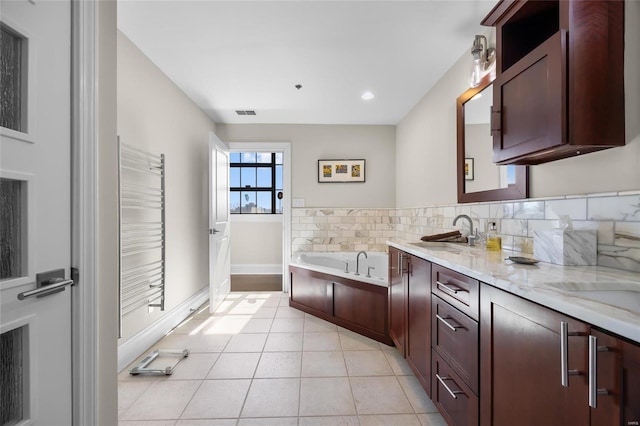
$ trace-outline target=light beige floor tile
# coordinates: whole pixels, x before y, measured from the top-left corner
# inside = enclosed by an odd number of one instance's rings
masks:
[[[267,418],[261,417],[263,418],[240,418],[237,424],[239,426],[296,426],[298,423],[298,417],[277,417]]]
[[[271,325],[273,321],[271,318],[251,318],[245,325],[239,333],[267,333],[270,331]]]
[[[221,334],[234,335],[240,333],[252,318],[248,313],[244,315],[229,315],[212,317],[212,320],[207,322],[207,324],[200,329],[200,334],[209,335],[217,335]]]
[[[447,426],[447,424],[443,417],[437,413],[435,414],[418,414],[417,416],[419,419],[422,426]]]
[[[302,352],[266,352],[262,354],[254,378],[287,378],[300,377],[301,372]]]
[[[228,309],[227,313],[233,316],[238,315],[252,315],[262,308],[269,307],[265,305],[265,299],[244,299],[236,302]]]
[[[148,389],[152,382],[150,381],[122,381],[118,383],[118,413],[120,417],[127,409],[131,407],[140,396]]]
[[[297,309],[291,307],[285,306],[279,306],[276,313],[275,318],[291,318],[304,319],[305,313]]]
[[[210,317],[201,316],[202,319],[197,319],[193,317],[188,319],[182,323],[171,332],[174,334],[189,334],[194,331],[205,326],[210,319]]]
[[[273,295],[273,294],[263,299],[264,301],[263,305],[261,306],[277,307],[280,305],[281,299],[278,295]]]
[[[405,393],[416,413],[437,413],[438,411],[436,407],[426,393],[419,381],[415,376],[397,376],[398,380]]]
[[[304,324],[304,319],[300,318],[278,318],[276,317],[273,322],[271,328],[271,333],[286,332],[302,332]]]
[[[269,318],[273,319],[275,316],[276,312],[278,308],[276,307],[272,307],[266,306],[268,307],[262,307],[255,312],[252,316],[252,318]]]
[[[329,322],[319,318],[311,316],[305,316],[304,331],[307,332],[337,332],[337,326]]]
[[[356,414],[353,398],[348,378],[303,378],[301,383],[300,394],[300,416],[354,415]]]
[[[340,337],[342,348],[344,350],[380,350],[380,347],[377,341],[347,330],[343,331],[340,331],[339,335]]]
[[[289,305],[289,295],[287,294],[280,298],[280,301],[279,306],[284,306],[288,307]]]
[[[347,376],[347,372],[342,351],[322,351],[318,352],[302,352],[302,377],[336,377]]]
[[[240,334],[233,336],[225,347],[224,352],[262,352],[267,336],[266,332],[260,334]]]
[[[175,425],[176,421],[174,420],[153,420],[147,421],[141,420],[143,421],[119,421],[117,426],[171,426]]]
[[[405,395],[398,381],[395,376],[386,376],[382,377],[350,377],[350,381],[357,409],[359,414],[413,414],[414,410]]]
[[[319,416],[317,417],[300,417],[298,425],[302,426],[358,426],[358,416]]]
[[[186,406],[202,382],[201,380],[195,380],[193,381],[160,381],[153,382],[150,386],[122,416],[121,420],[159,420],[178,419]]]
[[[222,353],[206,377],[208,379],[232,379],[253,378],[254,373],[260,357],[261,353]]]
[[[234,419],[181,419],[176,422],[175,426],[235,426],[237,421]]]
[[[222,418],[238,418],[251,382],[251,380],[245,380],[205,380],[190,401],[181,417],[185,419]]]
[[[300,379],[286,378],[288,379],[254,379],[250,388],[241,416],[244,417],[282,417],[297,416],[298,414]]]
[[[394,348],[393,350],[384,350],[382,351],[387,359],[392,369],[396,375],[412,375],[414,374],[409,365],[402,355],[398,350]]]
[[[341,350],[341,345],[339,335],[337,332],[305,332],[304,334],[303,351],[330,351]]]
[[[303,333],[270,333],[265,344],[264,352],[297,351],[301,351],[303,347]]]
[[[347,369],[349,376],[385,376],[394,374],[387,360],[382,351],[378,350],[379,351],[344,351],[344,356]]]
[[[219,356],[219,353],[191,353],[189,356],[181,360],[177,365],[172,375],[167,377],[171,380],[202,380],[209,372]]]
[[[400,426],[398,425],[407,426],[422,426],[417,416],[412,414],[397,414],[395,415],[367,415],[359,416],[360,426]]]

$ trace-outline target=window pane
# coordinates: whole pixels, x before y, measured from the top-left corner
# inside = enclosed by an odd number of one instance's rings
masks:
[[[241,203],[242,201],[241,213],[256,213],[256,192],[249,192],[241,191]]]
[[[26,346],[23,341],[27,332],[26,330],[27,326],[24,326],[2,333],[0,337],[0,370],[2,373],[0,376],[0,384],[2,391],[0,398],[0,419],[3,425],[13,425],[21,423],[24,418],[25,401],[23,399],[26,374],[24,362],[28,355]]]
[[[257,184],[259,188],[271,188],[272,184],[271,168],[259,167],[257,170]]]
[[[271,163],[272,154],[270,153],[258,153],[257,156],[257,162],[260,163]]]
[[[257,197],[258,202],[257,203],[258,207],[257,209],[257,213],[265,213],[269,214],[272,213],[271,202],[272,192],[258,192]]]
[[[241,169],[241,187],[256,187],[256,169],[252,167],[245,167]]]
[[[241,162],[244,163],[255,163],[256,161],[256,153],[254,152],[244,152],[246,153],[242,153],[242,158]]]
[[[278,189],[282,189],[283,187],[283,179],[282,174],[283,170],[283,166],[279,165],[280,166],[276,166],[275,175],[276,182],[275,183],[275,188]]]
[[[275,154],[276,158],[276,164],[283,164],[283,153],[277,153]]]
[[[231,152],[230,155],[230,162],[233,163],[239,163],[241,160],[241,153],[239,152]]]
[[[24,39],[9,29],[4,24],[0,28],[0,126],[10,129],[24,132],[22,114],[22,98],[25,91],[22,86],[22,75],[24,71],[22,68],[23,43]]]
[[[238,167],[230,167],[230,187],[239,187],[240,185],[240,168]]]
[[[240,192],[236,191],[232,191],[234,192],[230,192],[230,212],[233,213],[240,213],[241,211],[240,196],[241,196]]]
[[[22,227],[27,222],[23,222],[25,213],[26,213],[22,207],[23,187],[23,182],[11,179],[1,178],[0,181],[0,279],[6,279],[19,277],[23,275],[23,265],[22,261],[23,253],[23,246]]]
[[[276,213],[281,214],[283,213],[283,196],[281,197],[278,196],[281,194],[283,195],[283,192],[280,190],[276,192]]]

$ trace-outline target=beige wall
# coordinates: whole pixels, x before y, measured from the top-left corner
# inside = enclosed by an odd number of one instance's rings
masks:
[[[455,99],[466,90],[471,55],[465,51],[461,58],[398,124],[396,134],[396,208],[456,203],[457,199],[456,190],[456,126]],[[640,30],[635,23],[640,22],[640,1],[626,0],[625,46],[626,139],[627,146],[530,167],[530,196],[536,197],[607,192],[612,191],[636,190],[640,187],[640,88]]]
[[[305,198],[305,207],[393,207],[395,202],[395,147],[395,126],[337,125],[295,125],[283,124],[271,125],[217,124],[216,133],[221,140],[228,142],[291,142],[292,162],[292,198]],[[366,183],[325,184],[317,183],[317,159],[366,159]]]
[[[97,423],[101,425],[114,425],[118,423],[117,373],[117,348],[116,344],[118,331],[117,292],[118,279],[117,270],[117,196],[117,174],[116,83],[115,65],[117,53],[116,46],[116,21],[117,3],[113,1],[99,1],[96,6],[97,62],[97,152],[98,202],[96,240],[98,281],[96,285],[98,335],[96,336],[97,348],[97,387],[96,391],[97,411],[96,415]]]
[[[209,132],[214,130],[215,124],[124,35],[118,31],[118,62],[117,66],[118,90],[118,132],[121,142],[152,153],[164,153],[166,166],[166,259],[165,310],[169,311],[208,285],[208,148]],[[162,316],[162,312],[149,313],[143,308],[123,318],[123,341],[151,324]]]
[[[231,230],[231,263],[232,273],[265,273],[270,271],[265,269],[259,270],[254,270],[250,268],[260,267],[257,265],[282,265],[283,259],[283,225],[281,220],[277,222],[255,222],[235,221],[232,217]]]

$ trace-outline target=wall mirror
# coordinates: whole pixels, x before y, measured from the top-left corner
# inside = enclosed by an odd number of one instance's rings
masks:
[[[469,89],[457,98],[457,177],[458,199],[459,203],[520,199],[528,197],[528,167],[511,165],[505,166],[500,166],[493,163],[493,140],[491,134],[490,115],[490,109],[493,102],[493,86],[487,78],[478,87]]]

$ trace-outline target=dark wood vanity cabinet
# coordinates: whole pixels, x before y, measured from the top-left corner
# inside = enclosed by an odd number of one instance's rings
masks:
[[[390,247],[389,256],[390,267],[389,288],[389,335],[403,355],[414,372],[417,378],[429,396],[431,396],[431,263],[427,261]]]
[[[491,121],[494,144],[494,163],[533,165],[617,146],[625,145],[624,102],[624,1],[552,0],[538,1],[514,0],[501,0],[481,23],[496,27],[497,65]]]
[[[480,396],[481,425],[531,425],[552,424],[606,426],[639,424],[640,418],[640,346],[595,329],[588,324],[490,286],[481,285],[481,363]],[[563,385],[563,365],[567,372],[565,376],[567,386]]]

